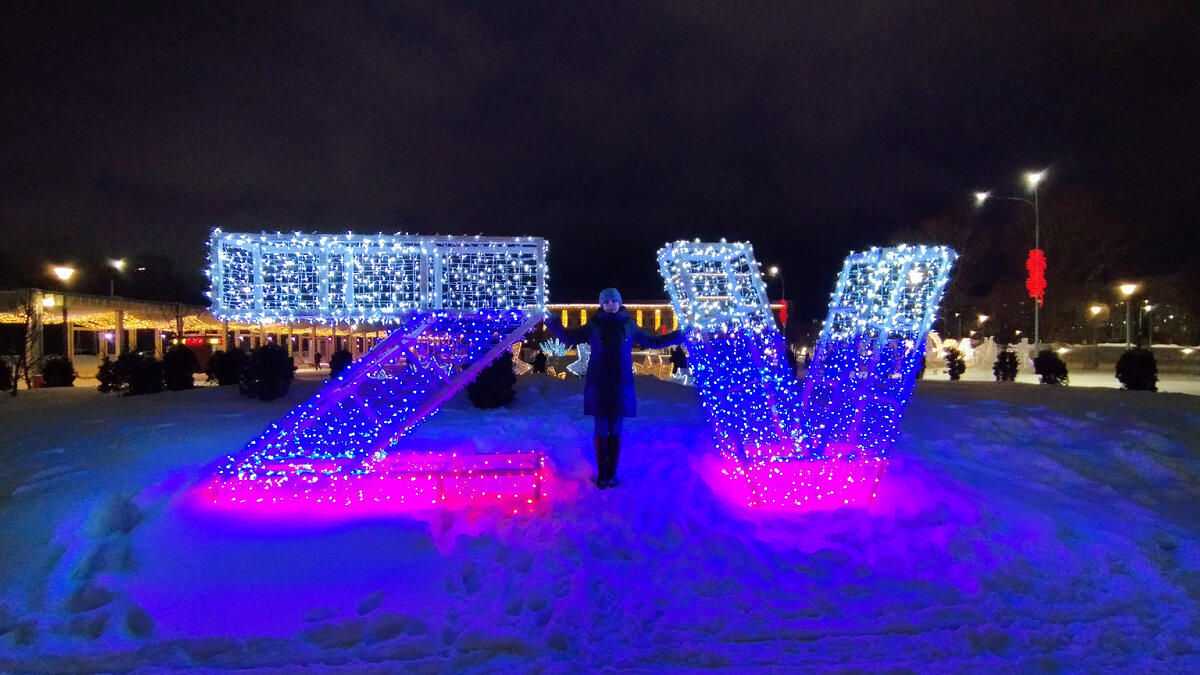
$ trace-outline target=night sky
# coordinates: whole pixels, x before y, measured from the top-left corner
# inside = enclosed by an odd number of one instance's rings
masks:
[[[551,301],[593,300],[601,287],[618,286],[628,301],[665,299],[653,255],[664,242],[681,238],[750,240],[761,263],[783,267],[788,295],[805,315],[823,315],[835,272],[846,252],[889,243],[924,220],[968,212],[972,191],[986,187],[1021,196],[1023,170],[1048,168],[1040,204],[1052,210],[1057,194],[1087,194],[1109,218],[1137,229],[1141,241],[1128,271],[1193,265],[1200,180],[1200,6],[1193,2],[832,2],[744,3],[689,2],[271,3],[26,3],[0,20],[0,215],[5,283],[44,279],[43,266],[153,253],[172,260],[178,277],[198,281],[210,229],[544,236],[550,240]]]

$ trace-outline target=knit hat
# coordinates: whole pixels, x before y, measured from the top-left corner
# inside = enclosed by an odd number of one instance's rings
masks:
[[[606,288],[600,292],[599,298],[599,302],[601,305],[608,301],[615,301],[619,304],[621,304],[622,300],[620,293],[614,288]]]

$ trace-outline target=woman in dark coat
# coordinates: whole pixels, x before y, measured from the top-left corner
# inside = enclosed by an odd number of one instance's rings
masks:
[[[585,379],[584,412],[595,419],[594,443],[598,469],[596,484],[602,489],[617,485],[616,471],[620,453],[622,423],[624,418],[636,416],[636,399],[631,351],[634,342],[646,348],[658,348],[680,344],[685,336],[682,330],[656,336],[638,326],[621,304],[621,296],[615,288],[602,290],[599,298],[600,308],[585,325],[574,328],[565,328],[551,317],[546,325],[556,337],[568,345],[589,344],[590,352]]]

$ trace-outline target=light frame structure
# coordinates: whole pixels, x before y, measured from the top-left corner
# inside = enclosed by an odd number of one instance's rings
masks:
[[[208,241],[211,314],[225,320],[253,323],[317,323],[390,324],[403,322],[406,314],[415,311],[515,308],[544,311],[547,300],[547,241],[536,237],[431,236],[400,234],[387,235],[224,232],[215,228]]]

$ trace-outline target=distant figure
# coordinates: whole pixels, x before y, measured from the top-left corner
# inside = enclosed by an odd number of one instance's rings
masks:
[[[322,355],[320,352],[315,352],[314,357],[314,366],[315,370],[320,370],[321,367]]]
[[[547,367],[547,357],[544,351],[539,350],[534,359],[533,366],[534,373],[546,373]]]
[[[672,375],[678,373],[681,369],[685,369],[689,368],[687,355],[685,351],[682,347],[677,345],[670,351],[670,362],[672,365]]]

